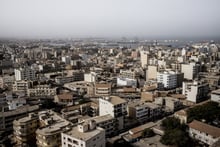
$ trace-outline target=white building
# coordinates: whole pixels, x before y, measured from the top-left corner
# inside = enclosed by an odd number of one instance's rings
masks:
[[[220,140],[220,128],[215,127],[204,123],[196,120],[195,120],[190,123],[189,124],[189,133],[190,137],[191,137],[202,142],[211,146],[211,145]]]
[[[100,116],[104,115],[109,114],[115,118],[117,119],[118,123],[118,129],[123,129],[124,125],[124,116],[127,115],[127,101],[117,96],[109,96],[111,97],[100,98],[99,101],[99,114]]]
[[[192,81],[194,82],[183,82],[182,93],[182,94],[186,96],[187,100],[195,103],[199,102],[206,98],[208,93],[209,87],[208,88],[208,83],[204,83],[196,81]]]
[[[62,58],[62,62],[64,62],[66,64],[70,64],[71,62],[71,57],[69,56],[63,56]]]
[[[211,99],[212,101],[220,103],[220,89],[216,90],[211,92]]]
[[[23,80],[35,80],[36,78],[36,74],[35,76],[36,72],[35,70],[30,68],[31,67],[25,67],[23,68],[19,68],[14,70],[15,74],[15,79],[16,81]]]
[[[91,72],[89,73],[85,73],[84,76],[84,81],[89,82],[96,82],[96,78],[97,74],[95,72]]]
[[[197,75],[199,71],[200,67],[200,65],[195,63],[196,62],[192,62],[188,64],[182,64],[181,67],[181,72],[184,73],[184,79],[193,80],[195,78],[196,78]]]
[[[136,87],[137,85],[137,80],[136,79],[122,78],[118,77],[117,80],[117,86],[129,86]]]
[[[90,122],[84,122],[80,124],[78,124],[78,126],[71,129],[70,131],[64,132],[61,134],[62,146],[63,147],[105,147],[105,130],[96,126],[96,122],[93,120],[88,121]]]
[[[157,82],[162,84],[163,88],[169,89],[176,88],[177,86],[177,73],[170,71],[171,72],[166,71],[164,72],[157,72]]]

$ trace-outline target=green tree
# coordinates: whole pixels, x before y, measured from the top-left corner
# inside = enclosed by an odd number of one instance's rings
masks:
[[[155,135],[155,134],[152,129],[148,128],[146,129],[142,132],[142,137],[151,137]]]

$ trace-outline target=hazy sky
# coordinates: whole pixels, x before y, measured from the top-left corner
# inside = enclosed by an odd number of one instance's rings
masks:
[[[25,38],[32,37],[44,38],[51,37],[120,37],[144,37],[157,38],[166,37],[170,38],[181,37],[220,37],[220,0],[0,0],[0,37],[21,37]]]

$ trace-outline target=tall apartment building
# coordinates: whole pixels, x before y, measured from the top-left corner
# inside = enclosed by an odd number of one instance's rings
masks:
[[[113,117],[117,119],[118,127],[119,131],[121,129],[123,129],[124,125],[124,116],[127,115],[127,101],[117,96],[109,96],[111,97],[100,98],[99,101],[99,114],[100,116],[104,115],[109,114]]]
[[[181,72],[184,73],[184,79],[191,80],[195,79],[196,78],[198,74],[200,69],[200,65],[194,62],[192,62],[188,64],[182,64],[181,67]]]
[[[157,75],[158,67],[153,65],[149,65],[146,71],[146,81],[154,79],[157,79]]]
[[[16,81],[23,80],[36,80],[36,74],[35,76],[36,72],[35,70],[30,68],[31,67],[25,67],[23,68],[19,68],[14,70],[15,74],[15,79]]]
[[[83,122],[79,124],[78,125],[78,126],[73,128],[69,131],[66,131],[61,134],[62,143],[62,147],[105,147],[105,130],[96,126],[96,122],[93,120],[91,120],[87,122]]]
[[[207,99],[207,96],[209,89],[208,83],[201,82],[195,81],[191,82],[183,82],[182,94],[186,96],[187,100],[195,103],[199,102],[205,99],[206,97]]]
[[[146,68],[146,67],[148,64],[149,57],[148,56],[148,52],[146,51],[140,51],[141,65],[142,68]]]
[[[24,118],[17,119],[13,121],[14,139],[16,143],[16,145],[23,146],[27,146],[34,142],[36,142],[36,137],[35,132],[39,126],[39,119],[37,114],[35,113],[28,113],[30,114],[26,117],[22,117]]]
[[[177,86],[177,73],[176,73],[172,71],[167,71],[163,72],[157,72],[157,82],[160,83],[161,83],[162,87],[160,88],[173,89],[171,88],[176,88]]]

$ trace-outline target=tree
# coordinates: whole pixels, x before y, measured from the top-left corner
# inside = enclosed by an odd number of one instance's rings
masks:
[[[180,123],[180,120],[176,118],[172,117],[169,117],[162,121],[162,127],[164,128],[165,132],[163,136],[161,138],[160,142],[166,145],[174,145],[179,147],[192,146],[192,141],[189,136],[186,130],[187,128],[187,126]]]
[[[152,129],[148,128],[146,129],[142,132],[142,137],[151,137],[155,135],[155,134]]]

